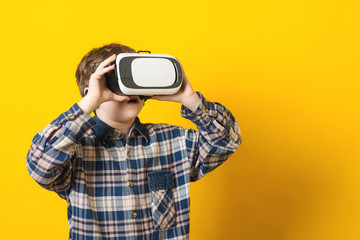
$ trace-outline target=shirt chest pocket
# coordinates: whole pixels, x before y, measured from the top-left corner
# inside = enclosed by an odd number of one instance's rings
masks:
[[[151,206],[154,228],[156,230],[163,230],[172,227],[176,226],[176,211],[174,198],[173,193],[174,183],[173,179],[173,175],[171,171],[156,171],[147,173],[148,179],[149,187],[151,194],[152,199]]]

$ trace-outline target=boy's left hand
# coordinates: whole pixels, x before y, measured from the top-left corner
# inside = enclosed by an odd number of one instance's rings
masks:
[[[170,101],[177,102],[181,103],[193,111],[197,108],[201,101],[200,97],[192,87],[179,60],[177,59],[179,61],[182,71],[183,78],[183,82],[181,87],[177,93],[170,95],[153,95],[151,99],[153,99],[161,101]]]

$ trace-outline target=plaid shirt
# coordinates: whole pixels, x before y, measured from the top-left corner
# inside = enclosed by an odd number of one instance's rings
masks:
[[[76,103],[33,137],[30,150],[27,155],[27,168],[31,177],[44,188],[56,192],[59,196],[67,201],[69,232],[69,239],[189,239],[189,226],[190,182],[198,180],[220,165],[236,151],[242,141],[239,127],[237,122],[229,110],[219,103],[207,101],[201,93],[197,92],[202,101],[196,110],[192,111],[183,105],[181,107],[181,116],[190,120],[197,125],[198,130],[184,128],[180,126],[165,124],[141,123],[137,117],[125,141],[120,132],[99,119],[95,114],[94,118],[82,111]],[[60,127],[60,129],[49,142],[50,135]]]

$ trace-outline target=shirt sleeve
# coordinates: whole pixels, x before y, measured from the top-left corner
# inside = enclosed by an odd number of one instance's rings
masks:
[[[185,135],[186,147],[190,161],[191,170],[190,175],[191,181],[196,181],[198,180],[219,166],[233,154],[240,145],[242,141],[240,129],[238,123],[230,111],[220,103],[208,101],[200,92],[196,92],[201,98],[201,102],[196,110],[192,111],[184,105],[181,106],[181,116],[190,120],[197,125],[198,131],[191,129],[186,129]]]
[[[76,149],[79,144],[79,141],[87,130],[96,125],[96,121],[87,113],[82,111],[80,107],[76,103],[54,120],[42,130],[37,133],[33,139],[31,145],[30,150],[28,151],[26,160],[28,173],[37,183],[46,189],[57,192],[61,197],[61,193],[69,189],[71,182],[72,164],[74,159],[76,159]],[[52,133],[59,129],[59,131],[49,140]]]

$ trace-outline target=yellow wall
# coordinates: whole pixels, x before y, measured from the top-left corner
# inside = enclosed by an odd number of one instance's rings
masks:
[[[25,159],[33,136],[61,113],[80,100],[74,74],[81,57],[92,48],[115,41],[128,45],[137,50],[149,50],[153,53],[166,53],[177,57],[181,62],[190,81],[195,89],[202,92],[207,99],[222,103],[231,110],[240,125],[243,141],[237,152],[223,165],[198,182],[191,185],[191,239],[298,240],[358,240],[360,235],[359,91],[360,23],[359,18],[360,2],[355,0],[197,1],[192,0],[174,1],[35,1],[8,1],[0,5],[1,36],[0,41],[0,99],[1,103],[0,200],[0,239],[66,239],[68,235],[66,203],[54,193],[44,190],[28,176]],[[149,100],[139,117],[144,122],[164,122],[190,127],[196,126],[180,116],[180,104]]]

